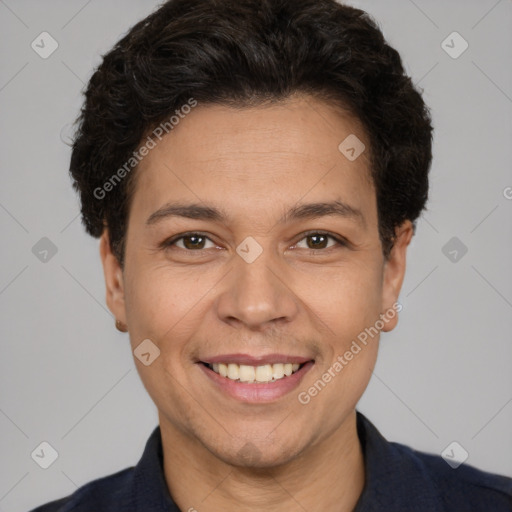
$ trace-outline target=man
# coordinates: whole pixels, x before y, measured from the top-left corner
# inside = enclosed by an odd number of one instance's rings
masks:
[[[364,12],[329,0],[171,0],[131,29],[107,55],[90,80],[73,149],[70,171],[81,197],[83,221],[89,233],[99,238],[109,308],[117,319],[116,327],[128,333],[139,374],[159,413],[159,421],[137,466],[89,483],[70,496],[38,508],[37,512],[62,511],[357,511],[503,511],[512,509],[512,480],[464,465],[454,471],[442,459],[386,440],[356,408],[375,368],[380,332],[391,331],[397,324],[407,251],[418,218],[427,203],[432,134],[429,111],[404,71],[399,54],[386,43],[376,25]]]

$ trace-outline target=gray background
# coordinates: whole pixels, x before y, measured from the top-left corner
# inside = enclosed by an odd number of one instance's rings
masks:
[[[113,318],[105,305],[105,289],[97,242],[85,234],[78,216],[78,203],[67,174],[70,152],[64,143],[81,104],[81,89],[104,54],[131,25],[152,11],[158,2],[137,0],[47,1],[0,0],[1,65],[0,88],[1,158],[0,227],[2,233],[0,283],[2,357],[0,361],[0,449],[1,455],[0,511],[20,512],[70,493],[83,484],[136,463],[157,420],[156,409],[138,379],[127,336],[115,331]],[[451,1],[363,0],[350,3],[374,14],[390,43],[400,51],[407,69],[431,106],[436,131],[429,208],[422,218],[408,254],[408,268],[400,299],[404,307],[396,330],[382,335],[380,354],[375,373],[359,406],[388,439],[440,454],[454,439],[470,453],[466,463],[512,477],[512,314],[512,199],[512,172],[512,0]],[[44,471],[29,456],[42,441],[48,441],[60,455],[54,464]],[[48,59],[42,59],[30,46],[42,31],[48,31],[60,46]],[[440,45],[455,30],[469,42],[469,49],[453,60]],[[58,252],[44,263],[31,250],[42,237],[50,238]],[[443,249],[453,236],[469,249],[456,263],[444,255],[454,248]]]

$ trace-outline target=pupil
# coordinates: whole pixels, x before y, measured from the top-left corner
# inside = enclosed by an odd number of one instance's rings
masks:
[[[194,245],[194,243],[190,244],[191,243],[187,243],[187,241],[195,241],[203,239],[203,237],[201,236],[188,236],[184,238],[185,244],[185,246],[188,248],[197,248],[198,246],[199,245]]]
[[[321,239],[319,238],[325,239],[322,241],[325,241],[326,236],[324,235],[310,235],[309,238],[312,239]],[[313,248],[318,247],[318,244],[313,243]]]

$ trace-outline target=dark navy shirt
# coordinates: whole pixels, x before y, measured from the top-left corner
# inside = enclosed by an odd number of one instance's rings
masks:
[[[416,451],[402,444],[387,441],[366,417],[357,411],[357,429],[365,460],[365,487],[353,512],[512,512],[512,478],[485,472],[464,464],[453,470],[440,456]],[[36,508],[32,512],[181,512],[170,496],[163,473],[163,456],[160,429],[158,425],[148,439],[142,456],[137,465],[91,482],[76,490],[72,495]]]

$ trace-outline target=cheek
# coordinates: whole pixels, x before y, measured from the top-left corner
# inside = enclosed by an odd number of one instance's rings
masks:
[[[377,266],[365,265],[358,263],[342,267],[325,275],[322,279],[317,279],[314,284],[309,282],[308,293],[304,295],[305,301],[317,311],[319,316],[331,330],[331,336],[336,336],[340,344],[345,344],[348,337],[357,336],[360,331],[375,324],[381,312],[381,294],[382,290],[381,277]]]
[[[193,315],[193,311],[204,294],[201,287],[195,283],[196,279],[190,276],[183,276],[164,268],[156,268],[146,271],[140,271],[130,280],[129,285],[126,289],[126,307],[131,329],[139,335],[158,339],[172,337],[189,322]]]
[[[182,382],[186,381],[186,374],[189,369],[190,358],[187,357],[187,342],[191,335],[191,322],[193,323],[193,306],[199,301],[193,294],[184,292],[183,285],[171,272],[160,269],[143,270],[141,266],[137,275],[133,275],[125,289],[126,297],[126,310],[130,325],[130,341],[133,352],[142,341],[148,339],[158,347],[159,354],[148,367],[136,360],[137,371],[148,393],[160,410],[165,410],[169,402],[173,404],[175,417],[183,417],[185,413],[181,404]]]

